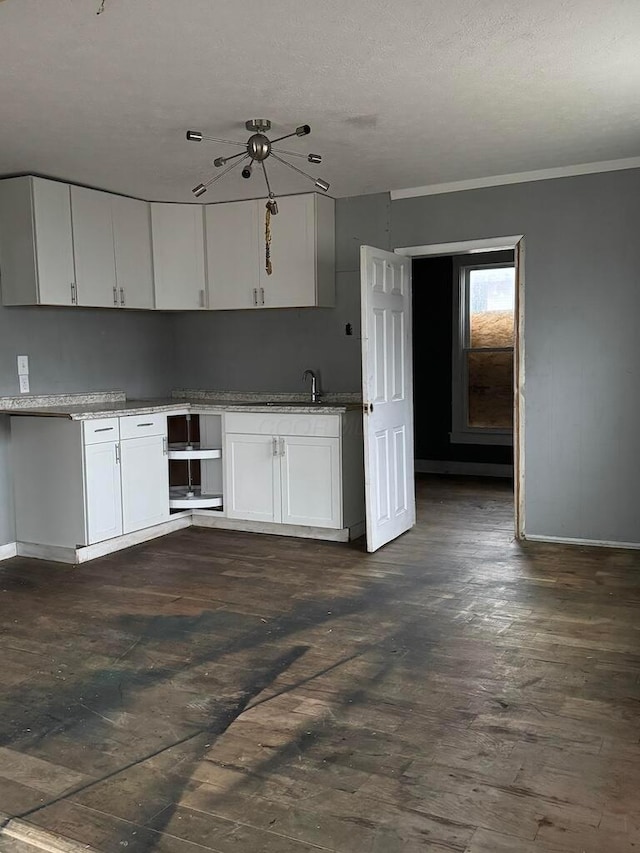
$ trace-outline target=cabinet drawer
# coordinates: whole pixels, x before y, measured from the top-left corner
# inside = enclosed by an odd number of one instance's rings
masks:
[[[147,414],[127,416],[120,418],[120,435],[121,439],[135,438],[143,436],[158,435],[165,435],[167,431],[167,416],[163,413],[157,414]]]
[[[110,441],[118,441],[119,437],[119,425],[117,416],[110,418],[103,418],[84,421],[84,441],[85,445],[94,444]]]
[[[258,435],[293,436],[326,437],[340,437],[340,415],[320,415],[294,414],[273,412],[265,413],[227,412],[225,416],[225,432],[230,433],[244,433]]]

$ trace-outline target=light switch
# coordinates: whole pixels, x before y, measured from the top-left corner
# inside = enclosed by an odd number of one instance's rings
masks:
[[[29,359],[27,355],[18,355],[17,358],[17,369],[20,376],[29,374]]]
[[[29,393],[30,389],[29,378],[28,374],[20,374],[19,377],[19,381],[20,393]]]

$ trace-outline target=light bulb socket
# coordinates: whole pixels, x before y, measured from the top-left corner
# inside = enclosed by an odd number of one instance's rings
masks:
[[[226,159],[223,157],[219,157],[214,159],[213,163],[215,167],[219,167],[218,168],[222,166],[226,163]]]
[[[326,181],[320,178],[319,178],[315,180],[315,186],[320,189],[326,192],[329,190],[330,184]]]
[[[186,139],[189,141],[196,141],[201,142],[203,139],[203,134],[200,132],[189,130],[186,134]]]
[[[322,156],[318,154],[309,154],[307,158],[308,162],[311,163],[320,164],[322,161]]]
[[[278,207],[277,202],[275,198],[271,198],[267,201],[266,206],[267,210],[274,216],[278,214]]]
[[[195,197],[199,197],[203,195],[207,190],[206,186],[204,184],[200,184],[193,188],[192,193],[193,193]]]
[[[306,124],[296,128],[296,132],[295,130],[296,135],[301,136],[307,135],[311,133],[311,127],[307,124]]]
[[[247,165],[242,169],[241,174],[243,178],[247,179],[251,178],[252,174],[252,170],[253,164],[252,162],[251,164]]]

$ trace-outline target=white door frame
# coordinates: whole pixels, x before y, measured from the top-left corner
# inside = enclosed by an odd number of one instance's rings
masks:
[[[515,532],[518,539],[525,539],[525,408],[524,404],[525,370],[524,306],[525,302],[524,286],[525,280],[525,246],[524,235],[501,236],[454,242],[395,248],[395,253],[412,258],[457,255],[500,250],[515,250],[518,282],[517,291],[517,308],[514,371],[515,415],[514,422],[514,492]]]

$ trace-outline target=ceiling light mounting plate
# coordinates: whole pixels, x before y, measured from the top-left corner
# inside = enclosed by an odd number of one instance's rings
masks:
[[[245,126],[247,130],[253,133],[263,134],[267,132],[271,129],[271,121],[266,119],[261,118],[259,119],[253,119],[245,122]]]

